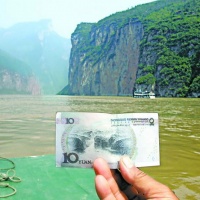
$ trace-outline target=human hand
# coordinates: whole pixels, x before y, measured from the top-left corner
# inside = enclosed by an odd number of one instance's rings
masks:
[[[117,170],[110,170],[110,169],[106,161],[101,158],[95,159],[93,166],[96,174],[95,181],[96,192],[101,200],[143,200],[147,199],[156,200],[178,200],[175,194],[166,186],[158,182],[134,166],[128,156],[123,156],[119,162],[119,166],[120,172]]]

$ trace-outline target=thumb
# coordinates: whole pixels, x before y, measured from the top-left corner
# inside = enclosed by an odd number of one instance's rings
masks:
[[[175,199],[173,200],[177,199],[173,192],[166,186],[158,182],[140,170],[134,166],[134,165],[128,156],[123,156],[120,161],[119,164],[120,170],[123,177],[129,184],[133,185],[133,186],[137,191],[145,196],[145,198],[158,198]]]

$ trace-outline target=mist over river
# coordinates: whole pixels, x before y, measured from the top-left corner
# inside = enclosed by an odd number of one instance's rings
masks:
[[[108,97],[74,96],[42,96],[10,95],[0,95],[0,156],[5,157],[19,157],[49,154],[55,154],[55,116],[57,111],[71,111],[94,112],[119,113],[136,112],[155,112],[159,114],[160,150],[161,166],[155,167],[142,168],[142,170],[168,186],[177,194],[180,199],[200,199],[200,109],[200,99],[194,98],[167,98],[145,99],[135,99],[131,97]]]

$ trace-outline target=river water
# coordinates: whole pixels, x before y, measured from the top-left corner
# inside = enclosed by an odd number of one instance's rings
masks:
[[[50,154],[55,154],[55,116],[57,111],[71,111],[94,112],[119,113],[136,112],[157,112],[159,116],[161,166],[155,167],[142,168],[142,170],[168,186],[177,194],[180,199],[200,199],[200,109],[200,99],[190,98],[167,98],[145,99],[136,99],[129,97],[106,97],[64,96],[42,96],[10,95],[0,95],[0,156],[7,157],[17,157]]]

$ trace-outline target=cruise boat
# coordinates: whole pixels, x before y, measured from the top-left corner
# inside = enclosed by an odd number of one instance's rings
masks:
[[[148,91],[144,92],[136,92],[138,91],[134,92],[133,97],[136,98],[149,98],[154,99],[155,97],[155,93],[151,92],[146,92]]]

